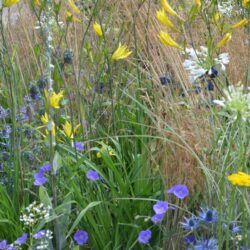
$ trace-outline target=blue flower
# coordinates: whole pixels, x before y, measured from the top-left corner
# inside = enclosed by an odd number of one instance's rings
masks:
[[[93,170],[89,170],[86,175],[86,176],[89,180],[94,181],[100,180],[100,176],[99,176],[98,172],[97,172]]]
[[[12,244],[6,246],[6,250],[17,250],[17,248]]]
[[[83,230],[77,230],[77,231],[74,235],[73,237],[75,241],[76,241],[78,245],[83,245],[87,243],[89,237],[87,232]]]
[[[184,199],[187,195],[188,197],[189,192],[187,186],[183,184],[177,184],[173,186],[169,189],[167,191],[168,194],[172,193],[173,194],[178,198],[180,199]]]
[[[206,240],[207,239],[203,240],[197,240],[196,244],[195,245],[188,248],[188,250],[217,250],[219,249],[218,246],[217,240],[214,238],[213,238]]]
[[[40,167],[39,172],[40,173],[44,174],[42,173],[47,172],[51,171],[52,167],[51,169],[51,164],[48,163]]]
[[[26,242],[28,237],[28,233],[24,233],[23,235],[18,238],[17,239],[15,242],[17,245],[22,245],[26,243],[24,242]]]
[[[37,239],[41,239],[42,238],[46,235],[46,231],[45,230],[41,230],[37,232],[33,235],[33,238]]]
[[[75,149],[80,152],[84,151],[84,144],[81,142],[75,142],[74,145]]]
[[[229,230],[231,234],[235,235],[236,234],[240,233],[241,231],[241,227],[236,224],[238,223],[234,222],[231,222],[229,225],[229,227],[227,224],[223,224],[223,229],[225,230]]]
[[[191,218],[186,218],[185,216],[184,220],[185,218],[185,221],[180,223],[183,229],[184,228],[186,230],[190,230],[192,231],[196,229],[199,225],[197,218],[196,218],[193,214]]]
[[[207,223],[213,223],[217,222],[217,211],[215,209],[201,208],[201,211],[199,213],[199,219],[204,222]]]
[[[164,218],[164,214],[156,214],[151,217],[151,221],[156,224],[157,224],[161,223]]]
[[[138,238],[138,242],[142,244],[148,244],[148,243],[150,240],[152,236],[152,234],[151,230],[147,229],[148,230],[144,230],[140,231]]]
[[[168,202],[164,201],[157,201],[157,202],[153,207],[154,212],[157,214],[163,214],[167,211],[169,207],[168,206]]]
[[[47,178],[43,176],[43,173],[37,172],[39,173],[35,173],[34,176],[35,179],[34,184],[36,186],[41,186],[45,184],[47,180]]]
[[[213,91],[214,89],[214,85],[212,81],[210,80],[208,80],[207,85],[208,92],[209,91]]]
[[[7,241],[5,240],[4,240],[0,242],[0,249],[5,249],[7,245]],[[0,105],[0,107],[1,107],[1,106]]]

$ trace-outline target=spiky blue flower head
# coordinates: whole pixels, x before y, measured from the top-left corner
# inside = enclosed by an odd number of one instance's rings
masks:
[[[238,226],[236,222],[231,222],[229,225],[225,224],[223,224],[223,229],[225,230],[229,230],[232,235],[233,235],[237,234],[241,232],[241,226]]]
[[[203,221],[201,222],[210,223],[216,223],[217,221],[217,211],[214,209],[205,208],[201,208],[201,211],[199,213],[199,220]]]
[[[192,231],[196,229],[199,225],[198,219],[193,215],[191,216],[193,217],[188,218],[184,217],[185,221],[180,223],[183,229],[184,228],[185,230],[189,230]]]
[[[215,238],[211,238],[209,239],[201,240],[197,240],[195,245],[188,248],[187,250],[216,250],[220,249],[218,247],[218,243],[216,239]]]

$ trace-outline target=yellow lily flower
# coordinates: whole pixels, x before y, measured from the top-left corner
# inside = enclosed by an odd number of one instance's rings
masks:
[[[230,175],[227,177],[230,182],[234,185],[239,186],[250,187],[250,175],[247,174],[243,172],[237,172],[239,173],[235,173],[231,175]]]
[[[178,17],[178,14],[174,11],[170,5],[167,0],[160,0],[160,2],[164,10],[170,14],[170,15]]]
[[[126,45],[121,45],[121,43],[119,43],[119,45],[115,52],[113,54],[111,58],[113,60],[119,60],[127,58],[132,52],[130,51],[129,50]]]
[[[72,11],[76,13],[76,14],[80,14],[82,12],[80,10],[76,5],[74,1],[75,0],[68,0],[68,4]]]
[[[96,22],[93,24],[93,29],[97,35],[97,36],[102,37],[103,35],[103,34],[102,30],[101,25]]]
[[[222,40],[217,43],[216,47],[219,48],[223,47],[224,46],[230,41],[232,37],[231,33],[226,33]]]
[[[195,4],[199,9],[201,6],[201,0],[195,0]]]
[[[248,23],[248,20],[249,19],[245,18],[243,19],[232,26],[232,28],[240,28],[244,26]]]
[[[60,102],[63,97],[63,91],[60,91],[57,95],[55,92],[51,92],[53,93],[51,94],[49,103],[51,107],[53,107],[55,109],[59,109],[60,107]],[[47,90],[45,88],[44,92],[45,90],[45,96],[48,101],[49,98],[49,94]]]
[[[3,7],[10,7],[15,4],[16,4],[21,0],[4,0],[3,3]]]
[[[49,121],[49,117],[47,113],[45,113],[42,117],[41,115],[41,120],[44,125],[48,125]],[[54,137],[56,133],[55,128],[55,124],[52,120],[52,134]],[[47,128],[46,131],[47,136],[49,133]]]
[[[181,46],[178,45],[170,36],[167,32],[160,31],[160,32],[158,36],[160,40],[162,43],[162,44],[176,48],[181,49],[182,49]]]
[[[74,129],[73,127],[67,120],[63,126],[62,125],[64,132],[68,138],[73,139],[74,137],[74,135],[79,127],[80,127],[80,124],[78,124]]]
[[[173,23],[170,21],[165,12],[163,8],[162,10],[160,10],[156,12],[156,16],[159,22],[166,26],[167,27],[174,29],[176,29]]]

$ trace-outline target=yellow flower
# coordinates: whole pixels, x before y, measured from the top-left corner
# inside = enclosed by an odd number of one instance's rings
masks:
[[[97,158],[101,158],[102,157],[100,152],[97,152],[96,156]]]
[[[160,22],[167,27],[174,29],[176,29],[173,23],[170,21],[165,12],[163,8],[162,10],[160,10],[156,12],[156,16],[159,22]]]
[[[68,4],[72,11],[76,13],[76,14],[80,14],[82,12],[80,10],[76,5],[74,1],[75,0],[68,0]]]
[[[245,18],[243,19],[232,26],[232,28],[240,28],[244,26],[248,23],[248,20],[249,19]]]
[[[195,0],[195,4],[199,7],[201,7],[201,0]]]
[[[250,187],[250,175],[247,174],[242,172],[237,172],[239,173],[235,173],[227,177],[228,179],[233,185],[240,186]]]
[[[101,25],[96,22],[93,24],[93,28],[96,34],[100,37],[104,36],[103,35],[103,34],[102,30]]]
[[[214,23],[218,24],[218,22],[221,18],[221,16],[220,12],[215,12],[212,17],[212,19],[214,22]]]
[[[113,150],[109,150],[108,152],[109,156],[114,156],[115,154]]]
[[[40,0],[33,0],[33,4],[35,5],[39,5],[40,7],[41,3]]]
[[[161,31],[160,32],[158,36],[160,40],[162,43],[162,44],[176,48],[181,49],[181,47],[172,39],[168,33]]]
[[[121,43],[119,43],[119,45],[115,52],[113,54],[111,58],[113,60],[119,60],[127,58],[132,52],[130,51],[129,50],[126,45],[121,45]]]
[[[242,3],[242,5],[246,8],[247,8],[250,2],[250,0],[243,0]]]
[[[47,113],[45,113],[42,117],[41,115],[41,120],[44,125],[48,125],[49,123],[49,117]],[[56,133],[55,128],[55,124],[52,120],[52,134],[54,137]],[[48,136],[49,133],[47,129],[46,128],[46,133]]]
[[[65,133],[68,138],[73,139],[74,135],[79,127],[80,127],[80,124],[78,124],[74,129],[73,127],[67,120],[63,126],[64,133]]]
[[[170,15],[178,17],[178,14],[174,11],[170,5],[167,0],[160,0],[160,2],[164,10],[170,14]]]
[[[48,100],[50,96],[50,100],[49,102],[51,107],[56,108],[54,109],[59,109],[60,107],[60,102],[63,97],[63,91],[61,91],[57,94],[54,92],[53,91],[49,97],[49,93],[48,92],[45,88],[45,96],[47,99]]]
[[[20,0],[4,0],[3,3],[3,7],[9,7],[13,5],[18,3]]]
[[[219,43],[215,46],[218,48],[220,48],[224,46],[230,41],[232,37],[231,33],[226,33],[222,40],[218,42]]]

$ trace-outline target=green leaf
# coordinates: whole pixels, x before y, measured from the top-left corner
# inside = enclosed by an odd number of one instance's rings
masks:
[[[41,186],[39,188],[39,196],[40,200],[44,205],[52,207],[51,199],[50,198],[45,187]]]
[[[53,173],[56,174],[57,174],[58,170],[62,167],[62,160],[60,154],[56,151],[54,156],[53,163]]]

